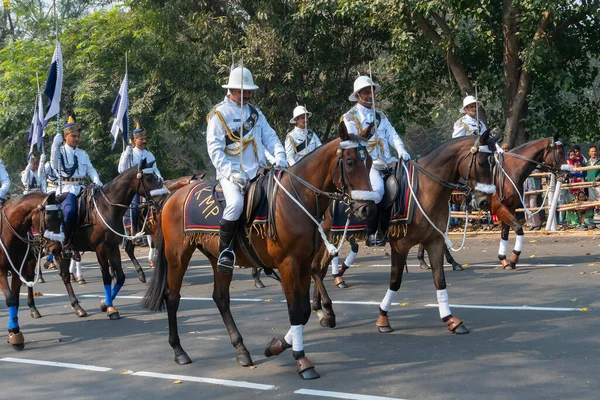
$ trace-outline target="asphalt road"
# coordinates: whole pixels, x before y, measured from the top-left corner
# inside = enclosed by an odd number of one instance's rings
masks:
[[[389,263],[388,248],[368,249],[362,246],[354,267],[344,275],[351,288],[335,289],[330,275],[326,281],[337,316],[337,328],[322,328],[313,314],[304,331],[305,352],[322,377],[313,381],[303,381],[296,373],[291,351],[267,360],[262,351],[272,337],[284,335],[289,326],[284,298],[279,283],[264,277],[265,289],[255,289],[249,270],[236,270],[232,287],[232,312],[257,367],[245,368],[239,365],[220,316],[212,300],[212,271],[203,257],[197,252],[185,278],[178,321],[182,344],[194,362],[185,366],[176,365],[168,341],[166,312],[152,313],[137,305],[147,286],[139,282],[130,262],[125,263],[128,279],[115,303],[123,319],[111,322],[98,308],[103,289],[94,255],[84,255],[84,275],[88,284],[74,287],[89,317],[76,318],[56,272],[45,272],[46,284],[36,285],[38,308],[44,318],[35,320],[30,317],[24,297],[21,301],[20,324],[26,340],[25,351],[15,351],[7,344],[0,346],[0,399],[249,399],[320,399],[339,398],[365,400],[388,399],[598,399],[598,354],[600,323],[598,291],[600,279],[599,239],[592,237],[541,237],[526,236],[521,266],[515,272],[498,269],[496,238],[470,238],[466,249],[454,255],[465,265],[465,272],[455,272],[445,268],[452,311],[472,332],[467,335],[451,335],[440,320],[430,272],[418,270],[415,253],[409,256],[409,272],[389,314],[394,333],[380,335],[375,326],[378,305],[387,290]],[[3,301],[0,305],[0,323],[7,324],[7,307]]]

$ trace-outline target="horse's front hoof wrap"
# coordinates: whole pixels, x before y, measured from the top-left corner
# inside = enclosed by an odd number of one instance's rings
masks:
[[[378,331],[381,333],[389,333],[393,332],[393,330],[390,325],[388,316],[380,315],[379,316],[376,322],[376,326],[378,327]]]
[[[296,360],[297,370],[298,374],[304,379],[316,379],[321,376],[315,371],[314,367],[306,357],[302,357]]]
[[[464,326],[463,321],[455,317],[451,316],[448,320],[446,320],[447,327],[450,332],[456,334],[468,334],[469,330]]]
[[[11,344],[11,345],[14,349],[19,351],[24,349],[24,337],[22,333],[22,332],[15,333],[9,332],[8,337],[7,343]]]
[[[270,343],[266,346],[264,353],[265,357],[277,356],[287,349],[291,347],[292,346],[287,343],[286,343],[284,339],[278,338],[273,338]]]
[[[120,319],[120,316],[118,311],[112,306],[108,306],[107,309],[107,316],[108,316],[110,320],[116,320]]]
[[[184,365],[192,363],[192,361],[186,353],[185,352],[181,354],[175,356],[174,360],[177,364],[182,365]]]
[[[505,270],[510,269],[514,269],[511,265],[509,261],[505,258],[501,260],[501,264],[503,269]]]
[[[336,276],[334,279],[334,281],[335,285],[339,288],[347,288],[349,287],[346,283],[342,276]]]

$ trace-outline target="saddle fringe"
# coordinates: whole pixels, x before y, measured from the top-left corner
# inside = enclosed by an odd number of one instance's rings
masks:
[[[408,229],[408,225],[395,225],[389,227],[387,232],[387,236],[391,238],[401,238],[406,236],[407,234]]]

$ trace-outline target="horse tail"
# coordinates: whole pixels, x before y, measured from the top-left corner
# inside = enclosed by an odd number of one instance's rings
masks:
[[[153,276],[148,289],[141,302],[141,306],[151,311],[160,311],[164,310],[167,281],[168,264],[165,254],[164,236],[162,230],[162,226],[161,222],[162,212],[161,214],[156,222],[155,231],[155,243],[157,254],[157,258]]]

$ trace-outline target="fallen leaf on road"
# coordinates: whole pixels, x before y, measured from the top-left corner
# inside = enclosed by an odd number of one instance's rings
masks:
[[[180,380],[176,380],[172,383],[175,384],[180,384],[183,382]]]
[[[578,274],[582,275],[587,273],[586,272],[581,272]]]
[[[528,242],[533,243],[537,242],[537,240],[531,240]]]
[[[408,302],[404,302],[399,304],[401,305],[399,306],[405,307],[409,305],[409,303]]]
[[[599,272],[596,270],[594,271],[589,272],[589,274],[596,274]]]
[[[580,311],[589,311],[589,308],[587,307],[582,307],[584,308],[580,308]]]
[[[588,256],[590,256],[590,254],[591,253],[587,252],[583,255]]]
[[[592,267],[596,265],[595,263],[591,263],[587,265],[590,267]]]
[[[134,371],[130,370],[125,370],[121,372],[122,375],[126,375],[133,374]]]
[[[530,255],[530,258],[536,258],[536,257],[535,253],[534,255]]]
[[[34,292],[33,295],[35,297],[39,297],[43,296],[43,293],[41,292]]]
[[[272,299],[268,298],[270,299],[266,299],[265,302],[271,302],[274,300]]]
[[[579,299],[575,298],[571,298],[570,300],[571,302],[575,302]]]
[[[468,265],[470,264],[466,263],[461,265],[464,267],[470,266]]]

